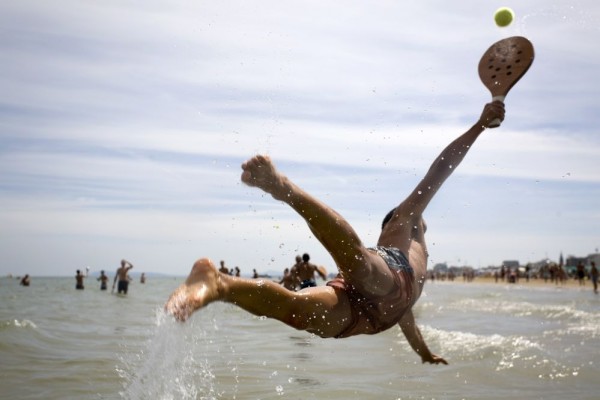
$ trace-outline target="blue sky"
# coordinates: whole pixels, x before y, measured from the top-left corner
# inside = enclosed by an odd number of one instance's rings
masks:
[[[507,97],[507,119],[501,128],[485,132],[427,210],[430,262],[483,267],[514,258],[522,263],[572,254],[584,257],[600,248],[600,84],[599,78],[600,5],[594,0],[505,2],[470,0],[457,2],[435,1],[222,1],[216,2],[30,1],[0,2],[0,274],[69,275],[82,268],[115,270],[121,258],[130,259],[138,271],[186,274],[195,259],[205,256],[242,268],[242,272],[280,270],[292,264],[295,254],[309,252],[315,262],[334,270],[333,262],[297,215],[284,205],[240,183],[240,164],[255,153],[268,153],[285,174],[348,218],[368,245],[376,242],[382,217],[413,188],[442,148],[474,123],[489,95],[477,77],[479,56],[496,40],[513,35],[527,36],[536,48],[536,60],[528,73]],[[516,12],[516,21],[506,29],[495,27],[492,14],[500,6],[511,6]]]

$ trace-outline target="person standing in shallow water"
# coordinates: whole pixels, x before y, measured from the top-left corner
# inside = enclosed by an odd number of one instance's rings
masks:
[[[117,289],[119,294],[128,294],[128,289],[130,278],[128,274],[129,270],[133,268],[133,265],[129,262],[123,258],[121,261],[121,266],[117,270],[113,281],[112,290],[114,293],[115,285],[118,281],[118,285]]]
[[[297,279],[300,283],[300,290],[309,287],[316,287],[317,285],[314,277],[316,272],[324,280],[328,279],[327,278],[324,273],[317,268],[317,266],[309,262],[310,261],[310,257],[308,253],[304,253],[302,257],[302,262],[295,266],[295,274]]]
[[[579,262],[576,268],[576,273],[578,281],[580,286],[584,286],[585,284],[585,267],[583,263],[581,262]]]
[[[225,262],[226,261],[222,260],[220,262],[220,267],[219,271],[222,273],[229,274],[229,269],[225,266]]]
[[[288,290],[295,291],[296,287],[297,281],[292,273],[291,273],[289,268],[285,268],[281,279],[278,283]]]
[[[108,276],[105,274],[104,270],[101,270],[100,276],[96,279],[101,283],[100,288],[100,290],[105,291],[103,290],[107,290],[107,284],[109,280]]]
[[[593,260],[591,263],[590,277],[592,281],[593,286],[593,290],[595,294],[598,294],[598,277],[599,273],[595,263]]]
[[[287,289],[293,291],[297,289],[300,283],[298,277],[297,270],[298,266],[302,263],[302,258],[300,255],[296,255],[295,260],[295,264],[290,268],[285,268],[281,279],[278,283]]]
[[[27,274],[21,279],[20,284],[21,286],[25,286],[26,287],[30,286],[30,278],[28,274]]]
[[[77,269],[75,278],[76,280],[76,289],[79,290],[83,290],[84,288],[83,279],[84,281],[85,275],[83,275],[79,269],[78,271]]]
[[[426,225],[422,215],[429,203],[445,181],[458,166],[479,136],[495,118],[504,119],[504,104],[496,101],[485,106],[479,119],[468,131],[449,144],[434,161],[425,176],[408,196],[385,216],[376,248],[365,247],[353,228],[338,213],[307,193],[278,171],[269,156],[255,156],[242,164],[242,181],[246,184],[260,189],[293,208],[304,219],[315,236],[330,253],[338,268],[339,275],[325,286],[311,287],[293,293],[273,281],[235,278],[219,273],[213,262],[205,258],[196,261],[186,281],[171,294],[164,309],[183,322],[195,311],[217,300],[234,304],[253,314],[276,319],[292,327],[323,337],[341,338],[361,334],[375,334],[398,324],[413,349],[421,358],[422,362],[448,364],[443,358],[431,352],[415,322],[412,307],[419,297],[424,285],[428,255],[425,239]]]

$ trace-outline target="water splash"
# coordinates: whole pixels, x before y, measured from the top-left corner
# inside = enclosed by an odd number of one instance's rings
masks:
[[[122,398],[130,400],[145,399],[171,400],[176,399],[216,399],[220,397],[216,389],[214,373],[208,360],[202,356],[203,353],[198,351],[198,345],[206,340],[206,332],[190,323],[182,324],[175,322],[172,317],[165,314],[161,310],[157,310],[156,329],[153,336],[148,342],[145,349],[131,361],[123,360],[125,368],[117,368],[117,372],[127,383],[124,391],[120,393]]]

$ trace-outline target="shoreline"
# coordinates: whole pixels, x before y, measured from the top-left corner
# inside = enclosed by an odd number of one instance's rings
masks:
[[[476,277],[470,281],[464,280],[461,276],[451,281],[447,280],[434,280],[428,279],[426,283],[433,285],[440,283],[462,284],[466,285],[471,284],[500,285],[506,285],[518,287],[545,288],[557,288],[587,290],[593,291],[593,285],[592,281],[586,278],[584,285],[580,285],[578,279],[568,279],[558,284],[549,280],[546,282],[542,279],[535,279],[531,278],[527,282],[525,278],[521,278],[515,283],[509,283],[506,279],[503,281],[499,279],[496,283],[495,277]]]

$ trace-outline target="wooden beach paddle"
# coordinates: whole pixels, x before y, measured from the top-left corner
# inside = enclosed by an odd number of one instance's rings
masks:
[[[481,81],[488,89],[492,96],[492,101],[498,100],[504,102],[505,97],[511,89],[527,71],[532,64],[534,59],[534,49],[532,43],[526,38],[519,36],[514,36],[499,41],[493,44],[483,55],[479,63],[478,70]],[[490,123],[489,127],[494,128],[500,126],[501,120],[495,120]]]

